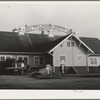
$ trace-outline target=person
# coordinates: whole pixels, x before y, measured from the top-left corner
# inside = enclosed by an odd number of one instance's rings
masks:
[[[23,60],[21,63],[21,68],[25,67]]]
[[[19,67],[17,66],[17,62],[15,62],[15,68]]]
[[[49,75],[50,74],[51,66],[52,65],[48,64],[46,66],[47,75]]]
[[[60,71],[63,76],[64,74],[66,69],[64,64],[61,64],[60,67]]]
[[[23,76],[24,72],[24,68],[25,66],[23,60],[21,63],[21,73]]]
[[[27,71],[30,71],[31,69],[30,65],[25,66],[27,67]]]

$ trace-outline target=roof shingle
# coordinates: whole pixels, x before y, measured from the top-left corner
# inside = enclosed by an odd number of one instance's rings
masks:
[[[27,34],[25,33],[24,35],[20,35],[16,33],[12,32],[2,32],[1,30],[0,35],[0,52],[46,52],[50,50],[58,44],[68,36],[69,35],[63,36],[57,36],[49,37],[48,35],[36,34]],[[96,38],[80,37],[81,40],[90,48],[96,53],[94,54],[100,54],[100,40],[97,38]]]
[[[95,54],[100,54],[100,40],[97,38],[84,37],[80,37],[81,40],[89,47],[93,50]]]

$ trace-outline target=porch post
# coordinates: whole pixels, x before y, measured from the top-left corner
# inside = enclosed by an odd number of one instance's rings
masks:
[[[52,72],[55,73],[55,69],[54,62],[54,56],[53,52],[49,52],[49,54],[53,57],[51,58],[52,60]]]
[[[53,73],[55,73],[55,69],[54,62],[54,56],[52,54],[52,63],[53,69]]]
[[[89,73],[89,71],[88,60],[89,51],[88,50],[86,57],[87,69]]]

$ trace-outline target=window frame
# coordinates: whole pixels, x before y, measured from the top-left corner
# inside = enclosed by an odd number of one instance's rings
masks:
[[[65,60],[63,61],[66,61],[66,54],[59,54],[59,60],[62,61],[60,58],[61,56],[65,56]]]
[[[0,56],[0,62],[1,61],[5,61],[6,59],[6,57],[4,56]],[[4,57],[4,60],[1,59],[2,58]]]
[[[71,47],[71,45],[70,41],[67,41],[67,47]]]
[[[75,41],[67,41],[67,47],[75,47]],[[72,43],[73,43],[73,44]],[[74,45],[73,45],[74,44]]]
[[[0,61],[4,61],[8,58],[7,57],[13,58],[12,57],[11,55],[0,55]],[[1,60],[1,57],[4,57],[5,60]]]
[[[92,57],[89,58],[89,63],[92,65],[97,65],[98,64],[97,59],[98,58]],[[91,64],[91,62],[92,62],[92,63]],[[95,64],[95,62],[96,62],[96,63]]]
[[[71,47],[75,47],[75,42],[74,41],[71,41]],[[72,44],[72,43],[74,43]],[[74,44],[74,45],[73,44]]]
[[[24,57],[27,57],[27,64],[29,64],[29,56],[24,56],[18,55],[17,57],[17,61],[19,57],[22,57],[22,60],[24,60]]]
[[[44,65],[44,57],[43,56],[34,56],[34,61],[34,65],[36,65],[39,66],[37,65]],[[36,64],[36,60],[35,59],[37,57],[39,58],[38,63],[39,64]],[[41,64],[40,63],[40,59],[42,58],[43,59],[43,63]]]
[[[76,55],[76,61],[81,62],[83,61],[83,55],[78,55],[80,54]],[[81,58],[79,61],[78,57],[82,57]]]

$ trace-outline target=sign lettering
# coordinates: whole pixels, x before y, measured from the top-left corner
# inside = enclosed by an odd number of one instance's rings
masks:
[[[61,26],[54,25],[48,24],[50,25],[46,24],[40,24],[40,25],[26,26],[26,30],[25,28],[26,32],[34,31],[35,30],[45,31],[48,30],[46,31],[54,30],[58,30],[63,32],[68,33],[70,30]]]

